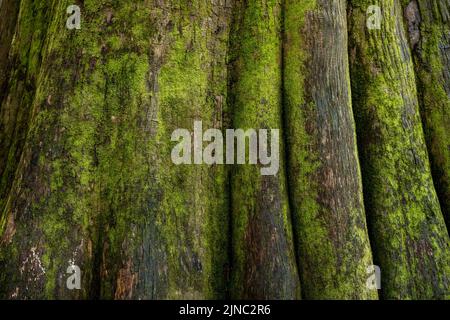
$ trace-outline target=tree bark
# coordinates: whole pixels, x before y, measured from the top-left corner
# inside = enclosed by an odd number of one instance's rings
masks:
[[[36,227],[36,221],[32,221],[32,213],[40,204],[39,195],[47,187],[41,184],[36,175],[40,175],[41,180],[46,179],[45,165],[40,166],[41,173],[32,170],[40,159],[35,151],[39,146],[41,139],[35,139],[32,144],[28,143],[26,155],[22,153],[28,133],[33,129],[30,119],[33,112],[36,111],[34,102],[37,88],[43,85],[39,81],[44,78],[41,72],[42,60],[48,44],[46,36],[52,33],[48,31],[56,8],[55,2],[38,3],[25,0],[20,2],[20,14],[9,56],[13,68],[8,83],[8,90],[4,92],[0,112],[0,172],[1,176],[0,195],[1,228],[2,234],[0,255],[1,265],[0,280],[1,296],[11,298],[41,296],[46,289],[45,276],[53,276],[44,261],[48,262],[53,250],[57,249],[60,239],[44,253],[40,241],[43,232]],[[69,246],[67,238],[63,237],[63,250]],[[57,281],[56,277],[54,282],[47,289],[53,290]],[[76,237],[77,230],[72,230],[70,235]],[[50,220],[40,220],[40,224],[44,225]],[[54,229],[49,228],[48,232],[55,236]],[[87,282],[90,275],[86,273]],[[48,146],[52,139],[48,138]],[[11,243],[13,237],[17,240]],[[54,212],[54,217],[59,212]],[[69,222],[64,226],[70,226]]]
[[[49,36],[43,52],[36,93],[30,100],[21,102],[21,107],[32,114],[28,123],[29,132],[18,164],[14,182],[1,209],[4,222],[1,255],[1,296],[7,298],[218,298],[225,297],[226,266],[228,259],[228,212],[225,168],[216,166],[176,166],[171,162],[170,152],[175,143],[169,140],[175,128],[192,128],[195,119],[203,120],[205,126],[221,128],[226,99],[227,79],[226,50],[230,1],[194,1],[187,3],[151,1],[137,2],[129,0],[111,4],[95,1],[84,1],[81,7],[82,25],[80,30],[66,30],[65,11],[70,1],[55,1],[49,4],[46,21],[52,21],[47,27]],[[66,287],[66,268],[72,263],[79,266],[82,272],[82,290],[69,291]],[[22,97],[21,88],[10,86],[10,96]],[[21,9],[20,26],[26,26],[23,15],[28,11]],[[29,70],[37,67],[33,60],[27,60]],[[23,8],[31,1],[22,1]]]
[[[448,214],[448,124],[450,99],[449,0],[208,0],[130,0],[116,1],[76,0],[0,0],[0,299],[377,299],[377,292],[367,287],[372,263],[381,266],[382,298],[395,299],[450,298],[450,241],[442,213]],[[212,141],[191,145],[191,164],[176,165],[172,160],[173,148],[181,142],[171,140],[176,129],[186,129],[191,139],[213,127],[226,135],[225,129],[269,130],[269,154],[277,155],[270,139],[280,129],[279,168],[275,175],[263,175],[261,169],[267,167],[258,149],[259,164],[245,164],[197,164],[195,154]],[[381,30],[368,30],[366,9],[373,4],[382,8]],[[71,29],[66,24],[73,4],[81,8],[81,29]],[[73,290],[67,285],[74,276],[81,276],[81,290]],[[194,124],[202,122],[202,132],[196,132]]]
[[[0,24],[0,101],[2,101],[4,93],[7,89],[7,83],[9,76],[9,71],[11,66],[11,62],[9,59],[9,55],[13,37],[15,32],[16,25],[20,2],[12,0],[0,0],[0,16],[2,17],[2,21]]]
[[[286,41],[284,51],[284,85],[289,167],[289,181],[298,245],[298,252],[304,298],[312,299],[362,299],[377,298],[377,293],[366,286],[367,268],[373,264],[364,211],[361,179],[356,144],[355,128],[351,103],[347,40],[346,1],[299,1],[286,0],[285,27]]]
[[[432,173],[444,216],[446,220],[448,230],[450,230],[450,98],[450,0],[435,1],[427,0],[405,2],[404,6],[406,22],[408,27],[410,43],[414,59],[417,80],[420,109],[431,162]]]
[[[8,192],[14,177],[28,130],[29,120],[31,112],[31,105],[36,91],[44,47],[48,33],[47,29],[52,18],[52,2],[38,3],[30,0],[18,1],[4,0],[1,7],[2,20],[0,24],[0,60],[0,101],[1,105],[0,110],[0,209],[4,206]],[[20,23],[16,26],[17,17],[20,8]]]
[[[284,165],[284,159],[280,159],[280,170],[275,176],[261,176],[260,166],[244,165],[237,165],[232,173],[231,187],[232,195],[232,240],[233,246],[231,292],[231,298],[268,299],[294,299],[300,297],[300,288],[293,244],[293,239]],[[282,19],[282,11],[281,0],[264,0],[262,1],[238,1],[235,12],[230,51],[233,69],[231,83],[234,128],[249,129],[282,129],[281,73],[282,39],[281,35]]]
[[[202,120],[205,128],[222,128],[223,120],[227,113],[227,70],[226,59],[231,1],[194,1],[182,4],[175,2],[162,3],[157,1],[149,5],[140,21],[136,21],[135,25],[141,25],[150,17],[150,30],[142,33],[144,40],[147,34],[152,34],[150,55],[145,59],[151,62],[144,68],[147,90],[146,110],[141,114],[145,127],[139,130],[148,148],[141,158],[147,163],[142,178],[148,182],[141,181],[136,184],[148,189],[147,196],[139,202],[142,207],[135,222],[130,224],[130,218],[126,211],[120,214],[121,223],[129,227],[123,229],[117,228],[112,232],[118,232],[120,241],[107,243],[109,248],[126,247],[121,258],[122,266],[116,276],[114,298],[187,299],[224,298],[226,294],[226,280],[228,265],[228,199],[225,167],[201,165],[174,166],[169,155],[174,144],[170,139],[171,133],[178,128],[187,128],[192,131],[194,120]],[[108,269],[114,269],[118,262],[108,258],[104,272],[108,274]],[[138,235],[135,239],[129,239],[129,231]],[[135,201],[129,201],[130,210],[136,206]]]
[[[400,1],[385,0],[377,1],[356,1],[350,1],[351,6],[349,14],[351,73],[354,106],[362,167],[365,201],[374,251],[375,263],[380,265],[382,274],[382,294],[385,299],[417,299],[448,298],[450,294],[450,284],[448,276],[450,271],[450,242],[431,176],[427,152],[420,118],[413,64],[404,28],[402,10]],[[366,25],[366,10],[371,5],[379,5],[382,11],[381,30],[367,30]]]

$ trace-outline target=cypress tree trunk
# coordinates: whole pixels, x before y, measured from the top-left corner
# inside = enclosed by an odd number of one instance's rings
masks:
[[[132,0],[114,1],[76,0],[0,0],[0,299],[48,298],[65,299],[298,299],[376,299],[378,294],[367,287],[369,265],[381,265],[382,298],[396,299],[450,298],[450,241],[442,213],[449,214],[448,112],[450,103],[449,0],[210,0]],[[207,136],[201,144],[191,141],[184,164],[176,165],[171,157],[182,140],[172,141],[176,129],[184,129],[183,143],[194,140],[211,128],[220,129],[269,130],[269,152],[273,162],[279,148],[279,165],[275,175],[264,175],[262,132],[258,137],[258,164],[222,165],[220,149],[211,150]],[[382,10],[381,31],[366,28],[368,6],[379,5]],[[198,163],[204,149],[220,161],[211,165]],[[77,13],[75,4],[81,9],[81,28],[73,28]],[[81,289],[72,290],[76,278],[81,277]],[[277,135],[275,129],[280,129],[279,144],[270,140]]]
[[[114,298],[179,299],[225,298],[226,292],[226,279],[228,267],[228,200],[226,174],[224,166],[191,165],[177,166],[171,162],[171,151],[174,144],[170,139],[172,132],[179,128],[186,128],[193,132],[194,120],[202,120],[204,128],[221,128],[227,115],[227,67],[226,60],[231,2],[227,1],[206,2],[198,0],[184,3],[155,1],[145,8],[142,20],[136,21],[135,26],[143,25],[150,18],[151,23],[148,30],[142,32],[143,39],[152,34],[150,44],[144,41],[143,45],[150,46],[150,54],[144,58],[149,61],[140,77],[145,80],[146,96],[143,100],[147,110],[142,110],[140,122],[145,126],[138,130],[148,147],[141,159],[145,162],[145,169],[136,184],[144,189],[131,192],[138,195],[147,188],[146,196],[138,202],[142,208],[134,214],[137,220],[130,220],[129,214],[120,207],[124,204],[118,203],[119,224],[127,227],[115,227],[107,244],[110,251],[122,247],[125,251],[121,258],[122,266],[115,276]],[[104,274],[114,269],[118,262],[113,259],[107,259]],[[129,210],[135,210],[136,202],[130,198]],[[128,238],[130,233],[138,235],[133,239]],[[104,256],[111,254],[105,247]],[[131,170],[137,166],[129,164]],[[124,188],[123,194],[130,193]],[[104,290],[107,297],[109,290]]]
[[[80,30],[66,30],[66,9],[71,3],[67,1],[55,1],[35,7],[36,1],[22,1],[19,22],[19,36],[14,45],[27,73],[26,79],[36,84],[36,90],[23,85],[12,74],[9,96],[2,105],[2,110],[16,109],[20,118],[29,113],[29,121],[15,121],[12,131],[21,133],[17,136],[6,132],[11,141],[10,153],[18,153],[17,170],[7,169],[6,174],[15,173],[14,179],[5,176],[6,181],[14,181],[2,206],[2,247],[0,255],[0,287],[2,298],[224,298],[227,255],[227,197],[224,167],[190,166],[175,166],[171,161],[171,132],[178,128],[191,129],[195,119],[203,120],[205,126],[221,128],[225,106],[227,84],[226,53],[229,3],[221,1],[207,3],[196,1],[183,4],[176,2],[137,2],[131,1],[115,2],[84,1],[81,7],[82,23]],[[82,290],[69,291],[66,287],[66,268],[72,264],[79,266],[82,273]],[[33,24],[45,15],[48,26],[39,26],[38,30],[49,30],[46,42]],[[24,146],[20,147],[24,132],[28,132]],[[22,97],[19,108],[10,104]],[[32,11],[35,20],[27,20]],[[12,159],[7,165],[15,166]]]
[[[0,99],[1,104],[0,111],[0,209],[5,205],[6,197],[11,186],[27,133],[31,107],[37,85],[45,42],[48,31],[49,23],[52,19],[52,4],[48,1],[38,3],[30,0],[14,1],[4,0],[1,7],[2,20],[0,24],[1,37],[0,70]],[[17,15],[20,9],[20,22],[16,27]],[[15,30],[15,34],[9,34]]]
[[[447,225],[450,230],[450,0],[435,1],[427,0],[418,1],[410,1],[405,3],[405,16],[408,28],[411,48],[413,53],[417,79],[419,101],[426,139],[430,156],[431,166],[436,188]]]
[[[364,299],[377,297],[377,292],[369,290],[366,285],[366,269],[373,264],[364,213],[361,178],[356,147],[355,127],[352,113],[347,48],[346,1],[301,1],[287,0],[286,5],[285,28],[286,34],[284,84],[286,107],[287,138],[289,149],[289,184],[293,206],[298,246],[299,261],[304,297],[311,299]]]
[[[450,294],[450,241],[432,181],[420,117],[413,66],[402,19],[402,10],[400,2],[391,0],[369,1],[352,1],[349,16],[351,41],[350,46],[352,87],[363,176],[365,201],[373,243],[375,262],[380,265],[382,274],[382,296],[389,299],[417,299],[448,298]],[[382,12],[381,30],[367,30],[366,25],[366,10],[371,5],[380,5]]]
[[[280,159],[279,172],[275,175],[261,176],[260,166],[238,165],[233,169],[231,182],[232,198],[232,235],[233,247],[231,297],[236,298],[265,299],[294,299],[299,297],[300,290],[292,238],[292,230],[283,159]],[[234,16],[234,26],[230,51],[233,69],[231,82],[234,128],[249,129],[281,129],[282,119],[281,96],[281,39],[282,13],[281,0],[264,0],[262,1],[238,1]],[[284,151],[281,146],[280,155]]]
[[[20,2],[12,0],[0,0],[0,17],[2,17],[2,21],[0,24],[0,101],[2,100],[4,94],[7,89],[7,83],[9,72],[11,66],[11,62],[8,58],[11,46],[13,36],[15,31],[19,7]]]
[[[78,229],[69,229],[73,222],[67,217],[67,222],[62,222],[66,217],[61,217],[60,224],[54,224],[62,229],[67,228],[63,235],[50,225],[54,217],[61,216],[61,211],[53,211],[47,216],[33,217],[42,205],[52,206],[63,198],[56,195],[46,204],[41,199],[42,193],[49,193],[50,180],[47,174],[48,167],[43,161],[54,144],[56,126],[52,127],[53,132],[46,134],[47,140],[45,151],[43,143],[44,137],[39,137],[30,120],[32,114],[36,113],[45,100],[41,96],[35,100],[38,89],[46,86],[45,76],[41,71],[42,60],[48,46],[47,35],[51,35],[51,26],[56,8],[56,2],[38,2],[25,0],[20,2],[20,14],[10,53],[10,60],[13,67],[8,84],[8,89],[3,96],[1,107],[0,155],[1,171],[0,197],[1,227],[2,233],[0,255],[0,288],[1,296],[7,298],[18,298],[41,297],[46,290],[55,291],[59,281],[52,269],[51,256],[58,256],[57,250],[76,252],[80,238]],[[82,262],[87,272],[84,278],[88,283],[91,275],[86,266],[90,264],[89,258],[83,257]],[[46,244],[41,240],[45,231],[47,239],[52,238],[56,242],[44,250]],[[42,122],[41,133],[53,125],[52,118]],[[35,137],[26,147],[27,151],[22,154],[27,136]],[[71,254],[64,258],[64,266],[73,258]],[[86,294],[86,285],[83,291],[75,291],[77,296]],[[40,148],[42,157],[36,152]],[[50,284],[47,278],[53,279]]]

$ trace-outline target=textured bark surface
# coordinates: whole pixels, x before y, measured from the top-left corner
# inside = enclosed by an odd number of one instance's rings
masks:
[[[149,147],[142,158],[148,171],[141,176],[147,182],[138,182],[137,186],[141,185],[148,189],[147,197],[140,202],[142,208],[136,217],[143,216],[144,224],[138,220],[130,225],[130,218],[124,211],[121,224],[128,225],[124,230],[118,229],[120,241],[109,243],[110,248],[126,247],[122,260],[122,267],[118,272],[114,298],[140,298],[151,299],[180,298],[191,299],[224,298],[226,293],[225,283],[228,265],[228,199],[225,170],[223,166],[190,165],[186,166],[176,166],[171,163],[170,153],[174,143],[170,141],[171,133],[178,128],[187,128],[192,132],[194,120],[202,120],[205,128],[222,128],[224,117],[227,113],[227,71],[226,58],[229,27],[229,19],[232,1],[194,1],[181,4],[155,1],[148,4],[141,22],[135,22],[139,26],[150,18],[150,29],[142,32],[143,40],[151,33],[149,65],[144,68],[148,92],[147,108],[142,115],[145,125],[142,135]],[[104,272],[115,267],[118,263],[112,259]],[[129,239],[130,230],[138,236],[134,239]],[[131,209],[136,207],[136,202],[128,203]]]
[[[39,81],[36,90],[29,89],[19,81],[10,85],[10,96],[2,106],[2,111],[16,110],[18,119],[31,114],[28,121],[16,121],[12,129],[22,135],[28,131],[28,136],[21,155],[7,163],[12,166],[18,165],[9,193],[2,205],[1,296],[9,298],[224,298],[227,255],[227,198],[224,167],[189,166],[177,167],[171,163],[170,152],[174,143],[170,141],[171,132],[177,128],[192,128],[195,119],[203,120],[205,126],[221,128],[226,98],[227,80],[226,55],[229,3],[222,1],[213,2],[193,1],[188,4],[125,1],[113,2],[84,1],[82,7],[83,17],[81,30],[65,30],[65,11],[70,1],[48,2],[48,7],[29,8],[31,1],[22,1],[20,19],[24,19],[30,9],[38,19],[42,13],[50,25],[40,28],[52,35],[41,49],[41,34],[35,35],[34,25],[23,22],[24,42],[18,40],[15,45],[20,48],[32,44],[43,55],[27,57],[32,50],[25,50],[26,81]],[[72,262],[81,267],[83,280],[82,291],[65,289],[66,269]],[[20,149],[20,138],[7,132],[11,141],[10,154]]]
[[[0,97],[1,101],[0,120],[0,208],[4,206],[8,192],[11,186],[27,133],[30,115],[32,111],[31,105],[35,95],[46,38],[48,31],[49,23],[52,19],[52,7],[51,2],[39,2],[23,0],[23,1],[4,1],[1,8],[3,14],[10,14],[1,24],[2,34],[0,72],[2,72]],[[20,10],[20,18],[17,26],[12,27],[14,12]],[[15,30],[14,40],[10,44],[11,39],[8,35],[11,29]],[[2,51],[10,46],[9,54]],[[11,7],[13,2],[16,7]]]
[[[0,0],[0,17],[2,17],[2,21],[0,24],[0,101],[2,100],[4,94],[7,89],[7,84],[11,62],[8,58],[12,42],[13,37],[15,32],[17,19],[19,10],[19,6],[20,2],[13,0]]]
[[[300,297],[300,289],[295,256],[284,165],[284,159],[280,159],[280,170],[276,176],[262,176],[259,166],[243,165],[236,166],[232,173],[231,185],[232,197],[232,238],[233,246],[231,292],[231,298],[272,299],[294,299]],[[233,127],[246,130],[250,128],[257,129],[281,128],[282,117],[281,92],[282,76],[281,72],[282,40],[281,32],[282,22],[282,11],[281,0],[265,0],[263,1],[238,1],[235,12],[230,51],[233,70],[231,84],[233,112]]]
[[[414,58],[416,73],[420,108],[431,162],[431,166],[436,188],[447,225],[448,230],[450,230],[450,0],[435,1],[427,0],[418,1],[404,1],[404,9],[405,19],[408,27],[410,43]]]
[[[359,299],[376,298],[377,294],[366,287],[366,269],[373,264],[363,206],[362,185],[357,154],[355,128],[351,105],[349,70],[347,51],[346,1],[301,1],[287,0],[285,25],[286,41],[284,49],[285,57],[284,86],[285,95],[287,139],[289,148],[289,180],[298,244],[298,252],[304,298],[313,299]]]
[[[365,201],[374,251],[375,263],[380,265],[382,272],[382,294],[384,298],[397,299],[417,299],[450,298],[450,242],[433,184],[421,122],[412,60],[402,18],[403,13],[400,1],[385,0],[379,1],[351,1],[351,7],[349,11],[351,75],[359,148],[361,158]],[[370,4],[378,4],[382,9],[382,22],[380,30],[366,30],[366,10]]]
[[[377,299],[377,291],[367,287],[372,263],[381,266],[382,298],[450,298],[450,241],[441,210],[448,215],[450,58],[449,53],[449,0],[101,0],[0,0],[0,298],[11,299],[299,299]],[[210,129],[280,129],[280,161],[277,175],[262,176],[263,161],[255,165],[174,165],[170,154],[179,141],[170,141],[175,129],[187,129],[194,138],[194,121],[202,121],[203,132]],[[383,17],[380,30],[369,30],[366,25],[369,5],[380,5]],[[81,10],[81,29],[67,29],[68,6],[77,4]],[[72,264],[81,268],[81,290],[69,290],[66,285]]]

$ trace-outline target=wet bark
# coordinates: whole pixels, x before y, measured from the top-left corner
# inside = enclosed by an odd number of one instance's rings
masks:
[[[188,0],[182,1],[0,0],[0,299],[226,299],[377,299],[377,292],[367,287],[369,265],[381,265],[382,298],[450,298],[450,242],[441,210],[448,215],[448,197],[449,17],[449,1],[335,0]],[[224,129],[280,129],[280,163],[276,175],[262,175],[263,162],[256,165],[175,165],[170,156],[177,141],[170,141],[174,129],[186,129],[193,134],[195,121],[202,121],[203,132],[211,128]],[[368,5],[380,5],[383,16],[380,30],[369,30],[366,25]],[[81,9],[81,29],[66,28],[67,6],[77,4]],[[68,267],[80,266],[81,290],[70,290],[66,282],[73,274]]]
[[[48,7],[34,7],[34,2],[22,0],[19,32],[29,32],[15,42],[17,47],[31,45],[23,67],[28,73],[9,86],[9,98],[4,100],[1,110],[13,110],[28,121],[9,121],[6,116],[1,120],[14,127],[9,131],[2,131],[10,141],[9,152],[19,154],[7,164],[18,168],[6,170],[2,178],[12,185],[2,200],[2,242],[0,272],[1,297],[11,298],[220,298],[225,296],[228,244],[228,211],[225,172],[223,166],[176,166],[171,162],[170,151],[174,144],[170,139],[172,131],[177,128],[192,129],[194,119],[203,120],[205,126],[222,128],[222,116],[226,111],[227,67],[225,62],[230,1],[174,3],[124,1],[112,3],[81,2],[82,25],[80,30],[66,30],[66,8],[73,3],[66,1],[48,2]],[[68,290],[66,268],[73,264],[79,266],[82,273],[82,290]],[[37,22],[42,15],[49,24],[34,31],[33,19],[27,20],[28,8]],[[44,29],[50,35],[41,48],[41,34]],[[20,83],[25,79],[37,85],[29,89]],[[28,132],[23,148],[19,148],[24,132]]]
[[[15,32],[17,19],[19,10],[19,6],[20,2],[12,0],[2,0],[0,3],[0,16],[2,17],[2,21],[0,24],[0,102],[3,98],[3,96],[7,89],[7,83],[9,72],[11,66],[11,62],[9,59],[9,55],[13,37]]]
[[[232,261],[231,298],[262,299],[294,299],[300,297],[300,288],[293,244],[292,226],[290,220],[290,211],[287,192],[284,160],[281,156],[279,170],[276,175],[261,176],[260,166],[239,165],[234,168],[231,179],[232,205]],[[265,0],[263,1],[238,1],[233,17],[234,19],[230,50],[231,56],[231,104],[233,108],[233,127],[244,129],[278,129],[282,127],[282,96],[281,91],[282,75],[281,71],[282,53],[282,10],[281,1]],[[280,150],[284,152],[282,142]]]
[[[351,77],[353,93],[353,103],[356,119],[359,148],[361,158],[365,200],[376,264],[380,265],[382,274],[382,297],[390,299],[417,299],[448,298],[450,291],[448,275],[450,271],[450,241],[433,184],[423,132],[420,118],[413,63],[403,22],[403,13],[400,1],[351,1],[349,13]],[[379,5],[382,11],[381,29],[369,30],[366,26],[366,9],[373,4]]]
[[[298,246],[298,253],[304,298],[313,299],[358,299],[377,298],[377,292],[366,287],[367,268],[373,264],[363,205],[362,184],[357,154],[355,128],[351,103],[347,41],[346,1],[286,1],[285,22],[286,40],[284,48],[284,86],[286,114],[286,135],[288,143],[289,181]]]
[[[14,178],[28,130],[29,120],[32,110],[31,106],[37,86],[41,63],[48,30],[49,23],[52,19],[52,6],[51,2],[38,3],[24,0],[24,1],[2,1],[1,14],[6,18],[0,23],[1,27],[0,82],[0,207],[5,205],[6,198]],[[20,9],[20,25],[12,25],[17,20]]]
[[[416,73],[420,109],[431,162],[431,167],[436,189],[447,224],[448,231],[450,228],[450,1],[446,0],[435,1],[427,0],[409,1],[404,4],[404,14],[407,25],[411,49],[413,54]]]

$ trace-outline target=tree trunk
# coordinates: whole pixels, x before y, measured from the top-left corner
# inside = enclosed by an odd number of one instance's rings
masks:
[[[450,0],[435,1],[427,0],[414,1],[405,4],[405,16],[409,33],[410,45],[413,53],[417,78],[418,92],[419,101],[425,134],[431,161],[431,166],[436,188],[447,225],[448,230],[450,230],[450,98]]]
[[[233,245],[231,298],[270,299],[294,299],[300,297],[300,289],[294,251],[292,230],[283,159],[280,159],[279,172],[275,175],[261,176],[260,166],[238,165],[232,173],[231,187],[232,195],[232,241]],[[282,121],[281,90],[282,76],[281,72],[282,40],[281,32],[282,22],[282,11],[281,0],[264,0],[262,1],[238,1],[235,12],[230,51],[233,69],[231,82],[234,128],[249,129],[274,129],[281,128]],[[283,153],[282,142],[280,149]]]
[[[149,2],[136,2],[130,0],[111,5],[86,0],[81,8],[82,25],[80,30],[66,30],[64,17],[69,1],[53,1],[46,21],[51,21],[47,46],[43,51],[37,91],[28,104],[22,102],[23,108],[31,110],[32,116],[28,124],[29,132],[15,176],[15,181],[2,208],[3,216],[7,221],[2,241],[1,264],[1,288],[3,297],[26,298],[224,298],[228,246],[226,177],[223,166],[175,166],[171,161],[171,132],[177,128],[192,128],[195,119],[202,119],[205,126],[221,128],[227,90],[226,55],[229,4],[224,1],[211,2],[193,1],[188,4]],[[82,291],[66,289],[66,269],[72,263],[79,266],[82,272]],[[22,97],[21,87],[10,86],[10,96]],[[25,68],[36,68],[36,62],[29,59]],[[29,1],[21,1],[24,10]],[[1,108],[8,108],[10,99]],[[21,10],[20,20],[27,11]],[[20,138],[12,137],[13,144]]]
[[[144,58],[150,63],[144,67],[140,76],[144,80],[147,110],[143,110],[136,123],[142,126],[138,131],[148,148],[141,158],[146,168],[137,182],[130,181],[131,186],[136,185],[148,189],[146,197],[139,201],[141,208],[136,214],[137,220],[132,222],[126,211],[120,212],[120,201],[117,213],[124,228],[115,228],[114,233],[118,232],[120,241],[112,241],[107,244],[111,249],[125,247],[125,252],[122,256],[122,268],[118,271],[114,298],[134,298],[157,299],[176,298],[191,299],[224,298],[226,293],[225,283],[228,266],[228,202],[226,174],[223,166],[176,166],[171,161],[170,155],[173,144],[170,140],[171,133],[178,128],[187,128],[192,131],[194,120],[202,120],[204,127],[222,129],[224,117],[227,113],[227,72],[226,57],[231,3],[224,1],[205,2],[200,0],[183,4],[163,3],[156,1],[146,8],[141,21],[135,25],[144,25],[149,16],[151,23],[149,30],[142,32],[143,40],[151,33],[152,37],[150,44],[150,54]],[[117,262],[108,258],[104,273],[115,268]],[[135,239],[128,239],[130,230],[138,235]],[[130,199],[130,210],[135,210],[136,202]],[[139,188],[132,194],[140,194]],[[104,256],[108,256],[108,250],[104,250]],[[136,164],[130,164],[132,170]]]
[[[371,234],[376,264],[380,264],[382,275],[382,294],[385,299],[417,299],[448,298],[450,294],[450,242],[431,177],[427,152],[420,118],[413,65],[404,28],[400,1],[391,0],[369,1],[353,0],[351,4],[349,15],[351,41],[350,46],[353,98],[362,167],[365,201]],[[381,30],[368,30],[366,26],[366,11],[369,5],[379,5],[382,11]]]
[[[449,32],[449,0],[333,0],[166,0],[124,1],[67,0],[0,0],[0,298],[12,299],[377,299],[377,291],[368,286],[373,263],[381,266],[382,298],[450,298],[450,241],[440,206],[448,216],[448,125],[450,97]],[[220,161],[208,165],[198,157],[211,150],[206,131],[213,128],[222,132],[227,151],[240,143],[226,141],[226,129],[254,130],[259,148],[255,165],[249,163],[252,153],[246,150],[246,164],[222,163],[218,149],[210,154]],[[369,30],[366,25],[368,6],[379,5],[382,9],[381,30]],[[183,153],[186,163],[177,165],[172,158],[181,141],[175,141],[177,132],[185,133],[184,142],[195,141]],[[266,150],[276,173],[267,175]],[[77,6],[81,9],[81,26],[76,28]],[[260,139],[268,130],[268,151]],[[426,142],[432,159],[430,168]],[[279,143],[274,140],[279,129]]]
[[[362,185],[356,146],[355,126],[352,114],[347,46],[346,1],[299,1],[287,0],[286,6],[285,30],[286,34],[284,83],[286,114],[287,139],[289,148],[289,178],[298,246],[298,252],[302,283],[302,288],[305,298],[316,299],[356,299],[377,298],[377,292],[366,288],[367,268],[373,264],[363,206]]]
[[[0,24],[0,101],[2,100],[4,94],[7,89],[7,82],[9,78],[9,71],[11,66],[11,62],[8,58],[9,55],[13,37],[15,33],[15,31],[20,2],[13,0],[0,0],[0,16],[2,17],[2,21]]]
[[[2,18],[6,17],[0,24],[0,60],[0,99],[1,104],[0,113],[0,209],[5,205],[6,198],[12,183],[27,133],[32,104],[37,85],[45,42],[48,33],[47,29],[52,18],[52,5],[48,2],[37,3],[31,0],[17,1],[4,0],[1,9]],[[16,27],[17,16],[20,8],[20,24]],[[15,33],[11,34],[15,29]]]

